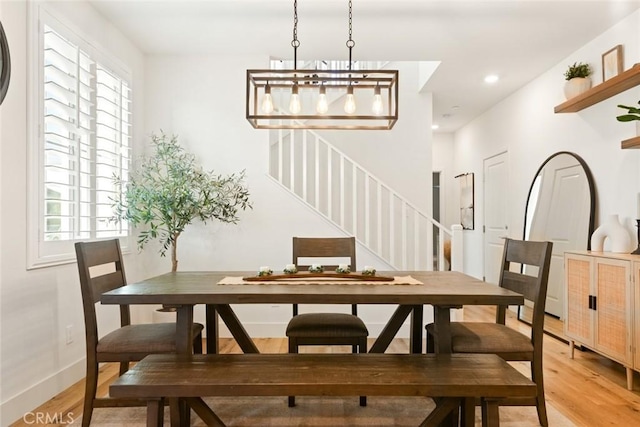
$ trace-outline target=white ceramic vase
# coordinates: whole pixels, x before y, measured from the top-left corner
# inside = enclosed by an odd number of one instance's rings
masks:
[[[594,232],[591,237],[591,250],[594,251],[599,252],[603,251],[605,239],[609,239],[609,244],[612,252],[617,253],[628,253],[631,249],[631,238],[626,228],[620,223],[618,215],[610,215]]]
[[[564,89],[564,93],[567,100],[573,98],[590,89],[592,85],[591,77],[575,77],[565,83]]]

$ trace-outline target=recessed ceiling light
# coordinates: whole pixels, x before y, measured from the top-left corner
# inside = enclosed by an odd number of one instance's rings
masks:
[[[432,130],[436,130],[440,127],[439,126],[438,124],[432,124],[432,127],[431,125]]]
[[[498,82],[499,78],[497,75],[491,74],[492,75],[487,75],[484,79],[485,83],[492,84]]]

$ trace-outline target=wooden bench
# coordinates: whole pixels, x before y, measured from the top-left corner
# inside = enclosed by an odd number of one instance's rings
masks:
[[[536,385],[496,355],[455,354],[451,355],[414,354],[232,354],[228,355],[152,355],[145,358],[110,385],[110,395],[114,397],[138,398],[147,400],[147,427],[162,426],[164,398],[181,398],[210,426],[225,426],[224,422],[200,398],[207,396],[417,396],[437,397],[437,405],[420,426],[434,426],[439,424],[453,411],[458,409],[464,398],[478,398],[482,400],[483,426],[499,426],[498,405],[501,398],[514,397],[531,397],[536,395]],[[474,413],[463,417],[463,425],[469,426],[474,424]],[[289,410],[283,400],[283,411]]]

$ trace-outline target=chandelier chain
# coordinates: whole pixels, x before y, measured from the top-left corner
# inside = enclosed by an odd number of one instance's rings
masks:
[[[352,50],[355,45],[355,41],[352,38],[352,0],[349,0],[348,5],[349,9],[348,18],[349,25],[348,23],[348,31],[349,37],[347,42],[346,43],[347,48],[348,46],[349,52],[349,56],[348,69],[351,70],[352,64]]]
[[[293,34],[293,38],[291,44],[291,45],[294,49],[294,70],[297,69],[297,49],[300,45],[297,35],[298,16],[297,11],[297,0],[294,0],[294,19]]]

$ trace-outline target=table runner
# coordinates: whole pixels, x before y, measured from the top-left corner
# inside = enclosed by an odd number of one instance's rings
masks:
[[[422,282],[410,276],[395,276],[393,281],[373,281],[346,279],[326,278],[314,278],[314,280],[303,280],[297,279],[285,280],[259,281],[246,281],[240,276],[226,276],[216,284],[223,285],[258,284],[280,284],[284,285],[299,284],[350,284],[383,285],[422,285]]]

